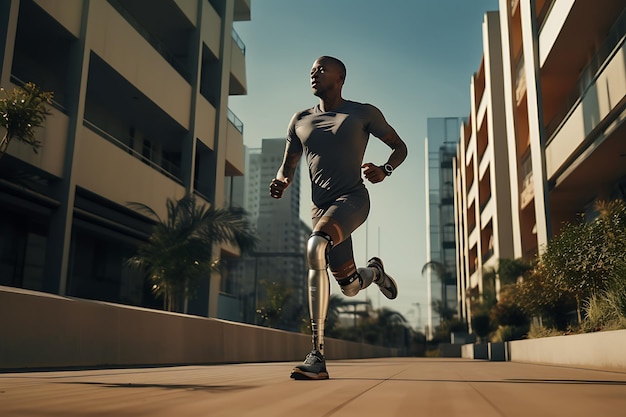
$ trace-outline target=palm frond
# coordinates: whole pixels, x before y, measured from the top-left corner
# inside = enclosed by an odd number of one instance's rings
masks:
[[[163,222],[162,221],[156,211],[147,205],[143,203],[137,202],[127,202],[126,205],[130,208],[145,214],[147,215],[153,219],[159,222]]]
[[[218,269],[219,259],[214,259],[212,253],[212,245],[226,243],[237,245],[242,251],[253,248],[257,240],[252,228],[246,219],[246,213],[240,209],[217,209],[197,201],[193,195],[188,195],[180,199],[167,199],[166,204],[167,218],[161,219],[154,210],[142,203],[128,203],[129,207],[146,214],[157,221],[148,240],[139,245],[135,256],[127,261],[130,266],[145,271],[152,284],[155,295],[164,297],[170,303],[177,296],[188,296],[193,293],[200,278]]]

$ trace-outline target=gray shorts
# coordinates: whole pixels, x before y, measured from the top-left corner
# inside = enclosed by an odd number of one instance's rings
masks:
[[[341,267],[350,261],[354,262],[354,258],[351,234],[361,225],[366,221],[370,208],[370,202],[368,190],[364,187],[352,193],[342,195],[324,207],[312,206],[312,222],[313,230],[316,231],[316,226],[322,218],[330,218],[330,222],[340,228],[343,238],[340,242],[335,241],[333,247],[329,253],[329,265],[332,271]]]

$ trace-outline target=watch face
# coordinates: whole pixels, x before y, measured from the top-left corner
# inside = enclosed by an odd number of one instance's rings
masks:
[[[393,171],[393,167],[389,164],[385,164],[383,168],[384,168],[384,170],[387,175],[391,175],[391,174]]]

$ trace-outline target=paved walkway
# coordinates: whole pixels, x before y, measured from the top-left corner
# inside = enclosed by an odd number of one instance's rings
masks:
[[[385,359],[329,361],[328,367],[331,379],[326,381],[296,381],[289,378],[289,371],[295,363],[275,363],[70,371],[10,373],[0,373],[0,415],[4,417],[41,416],[59,417],[122,416],[170,417],[269,416],[325,417],[354,416],[422,416],[451,417],[532,416],[605,417],[626,415],[626,373],[507,362],[493,362],[440,358],[391,358]]]

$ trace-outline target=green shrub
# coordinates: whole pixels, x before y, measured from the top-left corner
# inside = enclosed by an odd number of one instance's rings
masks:
[[[563,335],[563,332],[552,327],[546,326],[540,325],[542,324],[531,323],[528,333],[528,338],[530,339],[548,337],[558,336]]]
[[[548,322],[553,322],[556,327],[564,331],[571,319],[570,312],[575,310],[577,314],[578,324],[582,326],[582,310],[591,302],[592,308],[607,304],[603,309],[607,309],[610,304],[614,310],[621,311],[620,315],[626,318],[626,205],[621,199],[608,202],[598,201],[595,206],[597,217],[588,222],[581,216],[579,221],[564,225],[559,234],[552,239],[538,259],[537,265],[524,281],[518,284],[518,301],[525,312],[537,317],[543,317]],[[594,312],[591,311],[591,321],[584,327],[596,327],[593,323]]]
[[[500,325],[497,329],[492,335],[491,340],[493,342],[503,342],[508,341],[525,339],[527,334],[529,331],[529,326],[527,325],[516,326],[506,325]]]

